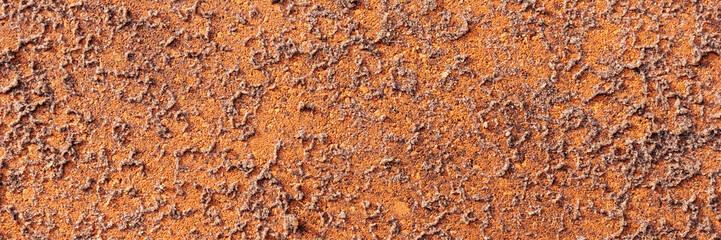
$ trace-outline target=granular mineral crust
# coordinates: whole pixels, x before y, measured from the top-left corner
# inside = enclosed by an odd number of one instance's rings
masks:
[[[721,215],[718,193],[721,189],[721,1],[712,0],[673,1],[561,0],[431,0],[409,1],[387,0],[169,0],[153,1],[69,0],[0,0],[0,239],[720,239]]]

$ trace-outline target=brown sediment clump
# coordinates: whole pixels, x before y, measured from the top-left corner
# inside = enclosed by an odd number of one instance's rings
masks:
[[[720,239],[721,213],[718,204],[721,150],[721,2],[710,0],[680,1],[546,1],[524,0],[490,1],[290,0],[218,1],[212,0],[130,1],[81,0],[77,1],[24,0],[0,2],[0,239],[585,239]]]

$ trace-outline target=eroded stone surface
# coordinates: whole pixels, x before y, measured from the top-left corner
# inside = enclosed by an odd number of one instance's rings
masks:
[[[719,51],[721,47],[721,14],[719,1],[455,1],[433,0],[402,2],[385,0],[283,1],[116,1],[94,0],[70,1],[2,1],[0,15],[0,174],[0,238],[11,239],[443,239],[582,239],[717,238],[721,216],[718,208],[721,101]]]

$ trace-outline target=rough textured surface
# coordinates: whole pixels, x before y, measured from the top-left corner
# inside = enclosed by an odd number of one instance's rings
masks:
[[[721,135],[721,2],[714,0],[672,1],[603,1],[509,0],[499,1],[397,0],[109,1],[1,0],[0,15],[0,239],[626,239],[719,239],[721,212],[718,205]]]

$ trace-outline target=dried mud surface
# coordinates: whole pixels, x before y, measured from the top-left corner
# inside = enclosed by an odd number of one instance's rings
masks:
[[[1,0],[0,11],[0,239],[720,239],[721,211],[719,207],[721,144],[721,2],[713,0],[565,1],[550,0],[456,1],[337,0],[333,1],[284,0],[216,1]]]

